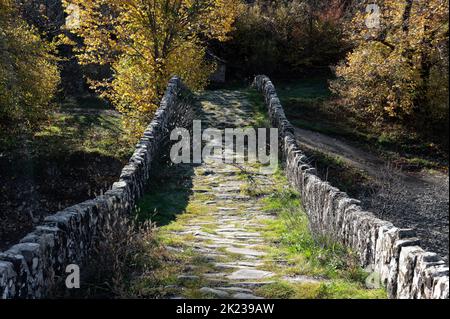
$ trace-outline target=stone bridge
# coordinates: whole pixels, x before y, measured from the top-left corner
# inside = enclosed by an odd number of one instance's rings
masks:
[[[0,298],[45,298],[64,279],[66,266],[70,264],[85,265],[98,244],[99,235],[110,219],[130,215],[137,202],[144,195],[162,153],[166,153],[170,147],[169,132],[178,127],[190,128],[194,116],[199,116],[210,127],[245,127],[251,125],[251,107],[238,92],[205,93],[201,98],[199,111],[193,102],[194,98],[178,77],[170,80],[165,94],[153,120],[143,134],[129,163],[124,167],[119,180],[103,195],[63,210],[49,217],[18,243],[0,255]],[[257,76],[253,86],[263,95],[272,126],[278,128],[281,155],[285,175],[298,193],[313,233],[316,237],[324,237],[349,247],[358,257],[361,266],[379,276],[390,298],[442,299],[449,296],[448,267],[436,254],[424,251],[419,245],[412,229],[401,229],[362,210],[357,201],[319,178],[296,142],[293,128],[286,117],[273,85],[266,76]],[[254,185],[263,185],[263,194],[269,194],[275,182],[274,177],[258,173],[253,165],[237,165],[220,163],[212,158],[194,168],[192,192],[202,195],[194,198],[191,204],[200,207],[201,214],[187,214],[182,228],[171,230],[171,237],[191,236],[193,250],[207,259],[212,268],[194,276],[189,266],[179,273],[179,279],[187,281],[200,276],[205,283],[199,292],[219,298],[258,298],[256,287],[270,283],[274,273],[261,268],[262,260],[268,253],[270,244],[259,229],[276,217],[263,209],[260,199],[243,194],[244,181],[241,173],[250,174]],[[205,226],[215,225],[214,233],[205,231]],[[285,261],[274,260],[275,267],[283,267]],[[284,278],[314,282],[315,278]],[[225,258],[231,253],[233,259]],[[176,251],[177,247],[167,247]]]

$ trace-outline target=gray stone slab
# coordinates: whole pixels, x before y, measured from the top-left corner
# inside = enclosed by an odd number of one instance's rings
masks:
[[[227,298],[230,296],[228,292],[221,290],[211,288],[207,287],[204,287],[200,289],[200,291],[202,294],[209,295],[220,298]]]
[[[252,249],[242,248],[230,247],[226,249],[228,253],[239,254],[249,256],[265,256],[266,254],[266,253],[261,251],[257,251]]]
[[[252,294],[246,293],[237,293],[232,296],[233,299],[264,299],[264,298],[256,296]]]
[[[257,280],[269,278],[275,275],[271,272],[261,270],[251,269],[240,269],[227,276],[228,279],[233,280]]]

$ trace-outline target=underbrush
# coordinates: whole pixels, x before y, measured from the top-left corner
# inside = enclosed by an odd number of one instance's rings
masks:
[[[136,273],[143,274],[151,273],[153,269],[158,268],[167,256],[165,248],[161,246],[155,235],[155,226],[151,222],[141,223],[137,223],[125,217],[118,217],[114,219],[108,214],[108,220],[99,237],[99,244],[94,251],[91,260],[84,269],[81,269],[81,285],[80,289],[71,290],[61,289],[59,297],[72,298],[131,298],[136,297],[131,289],[134,277]]]
[[[377,182],[369,175],[363,171],[356,168],[347,163],[338,157],[328,155],[318,151],[313,150],[303,146],[303,150],[310,160],[312,165],[314,166],[319,176],[327,182],[345,192],[352,197],[358,198],[362,198],[376,192],[378,186]]]

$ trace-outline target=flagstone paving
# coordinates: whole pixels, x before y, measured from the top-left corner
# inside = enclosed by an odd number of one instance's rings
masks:
[[[263,209],[262,196],[249,196],[245,191],[249,186],[259,187],[269,193],[275,184],[271,176],[262,174],[258,166],[253,164],[225,164],[218,160],[221,156],[213,155],[202,164],[194,167],[194,175],[192,179],[193,192],[188,203],[202,213],[192,214],[177,223],[183,225],[172,230],[170,224],[166,229],[162,228],[163,235],[169,239],[168,249],[181,255],[188,254],[197,258],[196,265],[185,265],[182,274],[177,275],[177,284],[169,287],[172,292],[171,298],[200,297],[245,299],[254,299],[261,298],[255,290],[260,287],[274,282],[275,273],[264,269],[267,255],[267,248],[271,245],[259,229],[264,229],[266,222],[276,218],[273,214]],[[202,129],[211,128],[244,128],[252,126],[252,108],[243,93],[227,91],[214,91],[203,94],[200,98],[199,118],[202,122]],[[189,237],[189,242],[185,241]]]
[[[181,184],[190,184],[192,191],[183,211],[171,222],[159,228],[158,233],[172,257],[163,263],[169,274],[153,275],[171,278],[170,284],[163,280],[153,288],[161,298],[207,298],[256,299],[261,298],[261,287],[268,286],[280,281],[314,285],[326,280],[316,277],[304,275],[291,276],[278,270],[292,264],[272,252],[276,243],[267,236],[267,228],[277,217],[273,212],[264,208],[264,198],[271,195],[278,186],[274,176],[261,174],[259,166],[252,164],[227,164],[214,160],[221,156],[216,155],[199,165],[182,164],[167,170],[178,172],[171,178]],[[236,91],[210,91],[199,96],[198,119],[202,119],[203,128],[218,128],[249,127],[253,126],[252,106],[244,93]]]

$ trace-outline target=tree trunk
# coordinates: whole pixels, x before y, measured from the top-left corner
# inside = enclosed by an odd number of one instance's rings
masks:
[[[402,28],[405,33],[408,33],[409,31],[409,21],[411,14],[413,2],[413,0],[406,0],[405,7],[403,14],[402,23]]]

